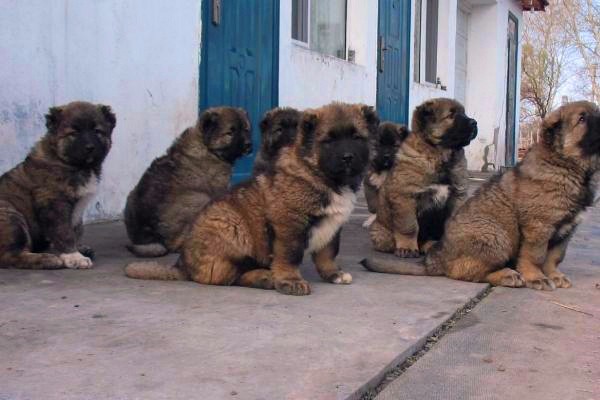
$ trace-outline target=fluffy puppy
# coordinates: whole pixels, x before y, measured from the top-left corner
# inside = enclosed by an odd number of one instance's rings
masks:
[[[432,241],[438,241],[443,234],[445,221],[466,197],[467,166],[463,148],[469,144],[477,135],[477,124],[475,120],[467,116],[462,105],[453,99],[440,98],[427,101],[417,107],[413,114],[411,131],[402,143],[393,167],[380,189],[376,219],[370,227],[370,235],[374,248],[379,251],[393,253],[400,257],[418,257]]]
[[[278,156],[283,148],[293,145],[296,135],[298,123],[300,119],[301,114],[298,110],[287,107],[276,108],[267,112],[264,116],[260,124],[261,134],[261,148],[255,160],[253,170],[253,175],[258,175],[267,172],[275,163]]]
[[[340,229],[350,216],[354,206],[355,197],[369,160],[368,137],[374,133],[378,124],[377,113],[369,106],[334,103],[317,109],[307,110],[303,113],[294,145],[282,151],[271,173],[263,174],[248,182],[239,186],[204,210],[196,220],[187,239],[182,248],[180,258],[174,267],[168,267],[153,263],[136,263],[128,265],[125,271],[128,277],[146,279],[183,279],[205,284],[222,285],[238,285],[277,290],[282,293],[293,295],[308,295],[311,289],[308,282],[300,275],[299,268],[305,254],[311,255],[321,277],[328,282],[347,284],[352,280],[351,275],[342,271],[334,261],[339,249]]]
[[[379,125],[378,129],[373,141],[373,156],[366,173],[363,183],[363,188],[369,212],[373,215],[367,219],[363,225],[365,227],[369,227],[375,219],[375,215],[377,208],[379,190],[386,178],[393,165],[399,149],[402,143],[408,134],[408,130],[405,125],[397,124],[390,122],[384,122]]]
[[[82,221],[83,213],[94,195],[100,179],[102,163],[111,148],[111,135],[116,123],[116,118],[109,106],[80,102],[73,102],[66,105],[50,108],[46,118],[47,132],[34,147],[24,161],[0,177],[0,266],[10,266],[29,269],[91,268],[93,251],[79,242],[83,232]]]
[[[600,168],[600,111],[595,104],[588,102],[574,102],[562,106],[544,119],[540,132],[542,141],[534,146],[515,168],[493,178],[478,190],[455,214],[448,222],[444,238],[425,256],[425,266],[400,260],[377,256],[363,261],[363,265],[372,271],[418,275],[445,275],[454,279],[477,282],[487,282],[493,285],[551,290],[557,287],[568,288],[572,283],[558,268],[564,257],[570,239],[580,221],[581,212],[592,204],[597,184],[597,173]]]
[[[187,129],[178,137],[164,155],[154,160],[128,197],[124,213],[125,224],[131,244],[127,248],[138,257],[155,257],[177,251],[182,243],[191,223],[202,209],[213,199],[225,193],[229,186],[233,165],[237,159],[250,153],[252,149],[249,120],[246,111],[240,108],[221,107],[208,109],[201,114],[195,126]]]

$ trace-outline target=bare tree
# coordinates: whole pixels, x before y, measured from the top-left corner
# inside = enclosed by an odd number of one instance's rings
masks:
[[[579,88],[588,99],[595,102],[600,102],[600,0],[563,0],[563,6],[566,12],[564,20],[565,26],[565,32],[569,45],[579,54],[579,59],[577,71],[580,82]]]
[[[544,12],[526,13],[523,35],[522,61],[521,98],[522,103],[521,122],[529,122],[544,117],[553,107],[559,90],[565,82],[565,72],[568,59],[568,48],[564,28],[564,9],[560,4],[560,0],[553,0]]]

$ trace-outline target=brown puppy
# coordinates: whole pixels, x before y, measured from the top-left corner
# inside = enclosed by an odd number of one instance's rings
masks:
[[[373,214],[365,223],[363,226],[367,227],[371,225],[375,218],[377,206],[379,190],[394,164],[397,153],[402,143],[408,134],[408,130],[406,126],[389,122],[384,122],[379,125],[378,129],[373,141],[373,156],[366,173],[363,183],[363,188],[369,212]]]
[[[477,136],[477,122],[466,115],[463,106],[455,100],[440,98],[427,101],[418,107],[413,114],[411,131],[403,142],[391,172],[380,189],[376,219],[370,228],[370,235],[374,248],[379,251],[393,253],[401,257],[418,257],[425,249],[426,243],[439,240],[443,233],[445,222],[457,206],[463,202],[466,196],[467,167],[463,147]]]
[[[233,165],[237,159],[251,151],[250,123],[246,111],[238,108],[223,107],[208,109],[201,114],[196,125],[185,130],[175,141],[165,155],[154,160],[128,197],[124,215],[128,236],[132,243],[128,248],[134,254],[144,257],[156,257],[178,250],[182,243],[191,223],[202,209],[213,199],[224,194],[229,186]]]
[[[556,287],[570,288],[572,282],[557,268],[565,254],[568,243],[579,222],[581,212],[593,202],[596,185],[594,175],[600,168],[600,111],[595,104],[587,102],[575,102],[564,105],[546,117],[541,128],[542,142],[533,147],[515,169],[496,176],[479,189],[449,221],[442,241],[437,243],[425,258],[425,268],[413,263],[387,257],[376,257],[363,261],[363,265],[372,271],[419,275],[446,275],[450,278],[513,287],[525,286],[536,289],[552,290]]]
[[[253,175],[257,175],[266,172],[273,167],[279,154],[280,154],[283,148],[293,145],[296,135],[298,123],[300,119],[301,113],[297,110],[292,108],[285,107],[281,108],[276,108],[269,111],[265,114],[260,124],[261,134],[261,148],[254,162]]]
[[[111,135],[116,123],[116,119],[109,106],[80,102],[73,102],[63,106],[50,108],[46,118],[47,133],[35,146],[24,161],[0,177],[0,265],[31,269],[82,268],[92,268],[93,250],[78,243],[83,232],[82,221],[83,212],[93,197],[101,175],[101,165],[111,147]]]
[[[189,279],[203,284],[226,285],[238,285],[268,289],[274,288],[283,294],[304,295],[310,294],[310,287],[298,270],[305,254],[311,254],[321,278],[332,283],[351,283],[351,275],[342,271],[334,262],[338,252],[341,226],[347,221],[354,206],[355,193],[358,189],[369,160],[368,137],[374,133],[378,124],[378,119],[373,107],[334,103],[327,106],[304,111],[293,147],[284,149],[277,161],[272,173],[259,175],[254,179],[235,188],[222,199],[214,202],[197,219],[182,249],[180,257],[175,267],[167,267],[152,263],[134,263],[127,266],[126,273],[128,277],[146,279]]]

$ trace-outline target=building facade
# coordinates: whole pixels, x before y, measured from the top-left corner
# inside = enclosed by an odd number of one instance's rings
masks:
[[[87,220],[119,218],[127,195],[151,161],[162,154],[176,136],[195,121],[199,110],[215,105],[231,105],[245,107],[253,120],[255,145],[260,141],[257,127],[261,115],[273,106],[316,107],[331,101],[360,102],[376,106],[383,119],[407,123],[414,106],[431,97],[454,97],[463,102],[468,113],[479,121],[479,137],[466,149],[470,170],[494,169],[515,163],[518,131],[520,64],[520,34],[523,10],[543,10],[543,0],[179,0],[171,3],[158,0],[85,0],[74,2],[63,0],[8,0],[0,12],[0,56],[3,61],[0,78],[0,174],[20,162],[44,131],[44,114],[48,107],[79,99],[110,104],[119,118],[96,203],[87,212]],[[236,180],[247,176],[253,161],[250,157],[236,165]]]

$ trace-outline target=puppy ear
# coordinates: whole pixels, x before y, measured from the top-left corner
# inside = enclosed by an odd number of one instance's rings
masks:
[[[238,112],[239,110],[243,115],[245,120],[246,128],[249,129],[251,128],[250,117],[248,111],[243,108],[238,108]]]
[[[262,133],[266,132],[272,125],[272,120],[276,109],[272,109],[265,113],[259,125]]]
[[[409,133],[409,132],[408,128],[404,125],[397,125],[396,135],[398,139],[398,142],[401,143],[405,140]]]
[[[433,102],[427,101],[417,107],[414,112],[413,117],[413,122],[416,126],[413,127],[413,129],[421,131],[426,127],[427,123],[431,118],[435,114],[432,108]]]
[[[48,114],[45,115],[46,123],[47,128],[49,133],[55,133],[57,130],[60,123],[61,118],[63,109],[60,107],[50,107]]]
[[[540,128],[542,140],[543,144],[549,148],[554,149],[559,145],[559,141],[560,131],[562,127],[562,117],[560,109],[551,113],[545,117]]]
[[[380,121],[377,113],[374,107],[365,105],[361,107],[362,114],[367,124],[367,126],[371,136],[375,135]]]
[[[307,111],[302,114],[302,117],[300,123],[300,128],[302,139],[302,147],[305,152],[309,152],[313,146],[314,140],[315,132],[318,122],[318,118],[317,114],[311,111]]]
[[[210,109],[203,112],[200,116],[198,121],[197,126],[201,133],[205,144],[208,144],[213,133],[218,127],[219,123],[219,113]]]
[[[116,117],[112,110],[110,106],[102,104],[98,105],[99,109],[103,115],[106,121],[109,123],[111,131],[113,130],[116,125]]]

